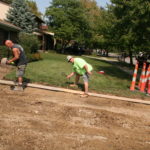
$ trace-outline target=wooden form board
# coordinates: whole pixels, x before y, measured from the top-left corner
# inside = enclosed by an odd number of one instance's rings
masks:
[[[150,101],[147,101],[139,99],[135,99],[123,97],[114,96],[101,94],[91,93],[88,94],[91,96],[103,98],[117,100],[124,101],[128,102],[137,103],[143,104],[150,105]],[[83,92],[69,89],[54,87],[37,84],[33,84],[29,83],[26,86],[28,87],[41,89],[55,91],[59,92],[63,92],[75,94],[83,94]],[[7,85],[14,85],[16,84],[12,81],[0,80],[0,84]]]

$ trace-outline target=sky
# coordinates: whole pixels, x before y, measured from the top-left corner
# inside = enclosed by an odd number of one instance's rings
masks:
[[[43,13],[45,12],[45,8],[49,6],[50,6],[50,2],[53,0],[33,0],[36,1],[37,4],[40,11]],[[107,2],[109,5],[110,1],[111,0],[96,0],[96,1],[98,5],[98,6],[105,7],[106,7]]]

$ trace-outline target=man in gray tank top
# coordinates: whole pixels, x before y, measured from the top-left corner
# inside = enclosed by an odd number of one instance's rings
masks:
[[[16,75],[16,76],[18,79],[18,83],[21,87],[22,86],[23,80],[23,76],[25,72],[25,70],[27,63],[27,59],[23,48],[21,48],[23,47],[19,45],[14,43],[10,40],[6,40],[5,43],[6,46],[12,50],[13,54],[13,58],[7,61],[7,64],[12,64],[10,63],[14,62],[17,68]]]

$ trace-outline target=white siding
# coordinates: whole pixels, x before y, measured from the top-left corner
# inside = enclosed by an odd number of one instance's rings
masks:
[[[10,7],[10,6],[2,2],[0,2],[0,18],[1,20],[5,20],[6,18],[6,14],[7,14]]]

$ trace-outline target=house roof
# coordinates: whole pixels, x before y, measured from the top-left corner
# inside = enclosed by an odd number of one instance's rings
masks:
[[[42,18],[39,17],[35,15],[34,14],[36,21],[37,21],[41,23],[45,23],[44,19],[43,21]]]
[[[0,0],[0,2],[4,3],[8,5],[10,5],[11,2],[7,2],[3,0]]]
[[[8,30],[15,31],[20,31],[22,29],[6,21],[0,19],[0,27],[1,27]]]
[[[53,32],[45,31],[41,31],[45,34],[54,36],[54,33]]]
[[[46,31],[42,31],[40,32],[33,32],[33,34],[40,36],[44,35],[42,34],[54,36],[54,33],[52,32]]]
[[[42,33],[38,32],[33,32],[34,35],[42,36]]]

